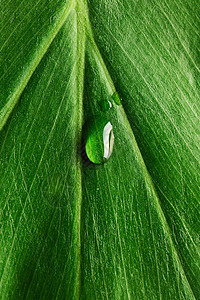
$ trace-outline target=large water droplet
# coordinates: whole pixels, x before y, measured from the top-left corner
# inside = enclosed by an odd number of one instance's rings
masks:
[[[113,131],[113,127],[110,121],[109,121],[103,117],[99,116],[94,116],[87,122],[85,128],[86,128],[85,135],[85,151],[88,158],[92,163],[97,164],[102,164],[108,161],[113,151],[114,137]]]

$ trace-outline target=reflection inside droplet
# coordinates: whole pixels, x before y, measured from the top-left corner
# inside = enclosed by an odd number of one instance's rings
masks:
[[[109,121],[104,128],[103,135],[104,152],[104,158],[108,160],[109,159],[111,155],[113,150],[114,140],[113,127]]]

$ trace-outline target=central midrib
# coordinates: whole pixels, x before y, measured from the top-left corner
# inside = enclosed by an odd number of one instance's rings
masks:
[[[85,53],[85,41],[86,37],[85,30],[86,8],[86,5],[83,0],[76,0],[76,4],[75,8],[76,14],[77,41],[76,48],[76,84],[77,92],[76,99],[78,104],[79,116],[79,122],[76,126],[76,142],[77,148],[81,149],[81,144],[83,112],[83,99],[84,77]],[[81,158],[79,155],[77,158],[77,166],[78,174],[76,182],[76,195],[79,195],[76,199],[76,206],[74,226],[74,230],[76,250],[76,259],[77,265],[75,269],[77,270],[76,274],[74,296],[75,299],[80,299],[81,287],[81,221],[82,199],[82,165]]]

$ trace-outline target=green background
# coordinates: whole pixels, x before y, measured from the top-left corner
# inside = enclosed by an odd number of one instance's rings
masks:
[[[2,0],[0,4],[0,208],[0,299],[200,299],[199,219],[200,135],[200,85],[199,81],[200,65],[199,41],[200,15],[199,1],[107,0],[79,0],[75,1],[53,0]],[[109,99],[116,90],[122,99],[122,106],[113,105],[111,116],[115,139],[113,154],[108,163],[100,166],[84,164],[81,157],[83,128],[85,121],[95,115],[101,114],[100,107],[102,100]]]

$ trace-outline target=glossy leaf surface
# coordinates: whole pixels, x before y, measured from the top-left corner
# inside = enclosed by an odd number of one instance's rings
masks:
[[[199,97],[200,92],[199,73],[199,29],[200,25],[198,1],[155,1],[99,0],[57,1],[37,0],[19,1],[0,2],[0,111],[0,195],[1,199],[0,278],[0,298],[5,299],[194,299],[200,298],[199,219],[200,146]],[[112,124],[115,140],[112,156],[105,165],[94,165],[86,163],[82,157],[83,147],[82,142],[85,121],[100,115],[108,114]],[[110,111],[102,111],[102,101],[112,103]],[[118,105],[111,96],[117,91],[120,96],[122,105]]]

